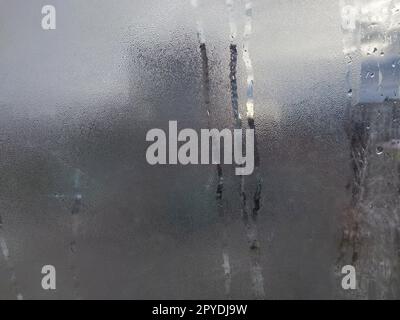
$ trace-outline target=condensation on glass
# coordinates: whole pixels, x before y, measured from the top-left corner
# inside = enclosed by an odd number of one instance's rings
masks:
[[[51,1],[57,12],[57,29],[45,32],[41,27],[41,1],[1,0],[0,5],[0,169],[0,299],[99,299],[103,298],[160,299],[399,298],[399,156],[400,142],[398,101],[400,69],[399,54],[400,1],[384,0],[297,0],[270,1],[256,0],[123,0]],[[175,120],[180,128],[254,128],[256,133],[255,170],[251,176],[239,178],[230,165],[149,165],[146,161],[146,133],[153,128],[168,129],[168,120]],[[343,290],[341,268],[352,264],[357,271],[358,290]],[[57,269],[57,291],[43,290],[41,269],[48,264]]]

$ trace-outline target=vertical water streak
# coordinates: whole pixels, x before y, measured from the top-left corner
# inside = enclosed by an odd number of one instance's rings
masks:
[[[204,33],[202,20],[198,17],[196,16],[197,35],[198,39],[200,44],[205,44],[205,38]],[[198,0],[191,0],[191,4],[193,8],[194,8],[196,12],[198,8]],[[196,13],[197,15],[197,12]]]
[[[261,262],[260,244],[258,238],[257,218],[260,208],[261,191],[262,187],[262,181],[259,170],[260,160],[258,149],[257,137],[254,119],[254,73],[250,53],[249,44],[252,33],[253,15],[252,0],[245,0],[245,21],[243,37],[243,49],[242,58],[245,65],[247,78],[246,105],[246,115],[249,128],[254,130],[254,172],[250,178],[255,181],[255,187],[252,206],[249,210],[247,207],[244,183],[244,177],[241,177],[241,188],[242,214],[247,230],[247,235],[249,243],[251,266],[251,276],[253,289],[253,293],[256,299],[265,299],[264,280]],[[251,213],[250,218],[248,209]]]
[[[238,107],[238,97],[237,74],[237,57],[238,55],[237,50],[237,46],[235,43],[231,43],[230,46],[230,60],[229,67],[230,71],[229,78],[230,82],[231,98],[231,102],[232,110],[234,117],[234,127],[239,130],[242,126],[241,120],[241,116]]]
[[[216,192],[216,199],[217,209],[222,225],[222,266],[224,274],[224,282],[225,296],[229,299],[231,296],[231,272],[230,259],[228,249],[227,220],[227,216],[225,207],[223,204],[223,197],[224,183],[223,172],[221,164],[216,164],[217,185]],[[197,17],[196,19],[197,31],[197,35],[199,43],[202,66],[202,84],[203,98],[207,116],[208,128],[211,128],[211,110],[210,87],[209,63],[202,20]],[[198,8],[198,0],[191,0],[191,3],[194,9]],[[215,143],[213,138],[212,141]]]
[[[79,230],[79,215],[81,208],[82,204],[81,181],[81,172],[79,169],[75,169],[74,177],[73,194],[73,204],[71,210],[71,220],[72,238],[70,243],[71,265],[71,271],[73,279],[74,292],[75,298],[79,298],[79,281],[77,271],[76,257],[77,245],[77,241]]]
[[[16,296],[17,300],[23,300],[23,296],[20,291],[19,288],[17,280],[14,266],[10,258],[10,255],[6,240],[5,239],[4,233],[3,222],[1,216],[0,217],[0,249],[6,263],[6,266],[10,275],[10,280],[14,293]]]
[[[230,69],[229,77],[231,96],[231,102],[232,110],[234,118],[234,127],[239,130],[242,126],[240,113],[239,111],[237,77],[237,58],[238,56],[236,39],[237,33],[237,27],[233,15],[233,0],[226,0],[226,6],[227,4],[229,22],[230,32],[230,37],[229,35],[230,43],[230,56],[229,71]]]

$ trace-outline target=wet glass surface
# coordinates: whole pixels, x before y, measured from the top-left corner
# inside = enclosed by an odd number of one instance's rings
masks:
[[[42,30],[42,1],[0,0],[0,220],[0,299],[15,299],[19,294],[28,299],[151,299],[234,299],[385,298],[399,297],[398,288],[400,235],[398,205],[398,128],[399,48],[397,18],[400,1],[309,1],[120,0],[50,1],[56,9],[57,29]],[[244,178],[244,184],[230,165],[150,165],[146,160],[146,133],[155,127],[168,131],[169,120],[176,120],[180,129],[226,128],[255,127],[258,162],[253,174]],[[350,264],[355,266],[360,282],[358,290],[342,290],[340,268]],[[57,270],[57,291],[43,291],[41,268],[52,264]],[[244,186],[245,206],[239,187]]]

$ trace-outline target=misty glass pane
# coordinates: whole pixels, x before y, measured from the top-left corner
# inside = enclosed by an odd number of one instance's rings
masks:
[[[300,299],[400,299],[400,201],[400,114],[398,102],[400,71],[400,1],[396,0],[169,0],[87,0],[50,0],[46,9],[42,0],[0,0],[0,299]],[[234,141],[234,133],[254,129],[254,153],[254,166],[249,175],[238,175],[236,170],[251,164],[249,157],[245,164],[225,162],[226,140],[221,138],[221,164],[212,163],[213,141],[202,165],[201,131],[213,128],[226,131]],[[192,129],[198,138],[198,163],[183,164],[180,155],[173,164],[171,123],[177,122],[177,130]],[[166,132],[166,164],[152,164],[146,156],[152,142],[145,138],[153,128]],[[55,267],[57,290],[43,288],[43,266]],[[352,266],[356,273],[356,289],[352,288]],[[187,141],[176,141],[178,150]],[[241,144],[232,143],[232,154]]]

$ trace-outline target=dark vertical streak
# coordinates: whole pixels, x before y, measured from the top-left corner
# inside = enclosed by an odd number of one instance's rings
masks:
[[[82,203],[82,197],[80,184],[80,177],[81,173],[79,169],[76,169],[74,179],[73,204],[71,210],[71,218],[72,238],[70,243],[71,263],[71,270],[73,279],[74,291],[75,298],[79,298],[79,281],[77,273],[76,260],[77,239],[78,235],[79,215],[81,209]]]
[[[230,298],[231,286],[231,277],[229,257],[228,250],[228,243],[226,226],[227,222],[227,218],[224,207],[223,202],[223,197],[224,183],[222,166],[218,163],[216,166],[217,181],[216,198],[218,214],[221,220],[222,226],[222,241],[223,261],[223,265],[225,281],[225,294],[227,298]],[[202,63],[202,71],[203,93],[203,97],[206,109],[208,125],[209,129],[211,126],[211,109],[210,88],[209,65],[209,60],[208,60],[206,44],[204,43],[200,43],[200,51]]]
[[[239,115],[238,104],[238,97],[237,76],[236,77],[237,69],[237,48],[236,44],[231,44],[230,47],[230,61],[229,66],[230,72],[229,76],[231,92],[231,104],[235,122],[235,126],[237,129],[241,128],[241,120]]]
[[[209,117],[211,113],[210,106],[210,87],[209,68],[208,59],[206,46],[205,42],[200,44],[200,49],[202,64],[202,71],[203,89],[203,93],[204,103],[205,103],[209,126],[210,126],[210,121]]]

